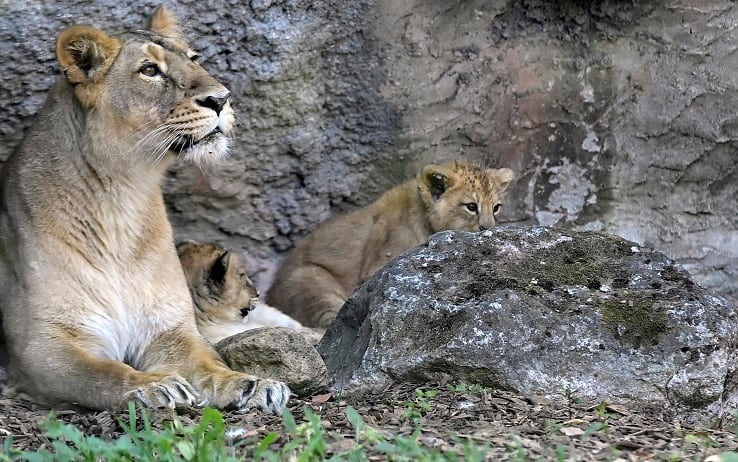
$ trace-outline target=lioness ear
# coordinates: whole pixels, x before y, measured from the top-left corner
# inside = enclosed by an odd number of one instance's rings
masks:
[[[68,81],[73,85],[97,82],[105,75],[115,59],[120,49],[120,42],[97,29],[86,26],[72,26],[63,31],[58,38],[56,46],[57,58]]]
[[[495,178],[495,182],[499,188],[499,192],[506,190],[509,185],[514,178],[514,174],[512,170],[508,168],[501,168],[499,169],[487,169],[488,174]]]
[[[173,39],[180,40],[184,40],[182,31],[179,24],[178,18],[170,10],[163,6],[159,6],[156,10],[149,23],[148,28],[151,31],[163,36]]]
[[[438,199],[447,189],[453,185],[454,178],[448,170],[440,166],[434,165],[427,165],[420,172],[418,180],[428,191],[433,199]]]

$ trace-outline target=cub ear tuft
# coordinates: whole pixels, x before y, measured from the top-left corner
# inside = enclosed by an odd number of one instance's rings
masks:
[[[419,175],[419,181],[428,191],[433,199],[437,200],[448,188],[452,186],[453,178],[451,174],[443,167],[436,165],[426,165],[421,171]]]
[[[57,58],[67,79],[72,85],[97,82],[106,74],[116,57],[120,49],[120,42],[97,29],[87,26],[70,26],[59,35],[56,46]]]
[[[177,16],[167,8],[163,6],[159,6],[156,10],[149,22],[148,27],[149,30],[157,34],[176,40],[183,40],[184,36],[178,20]]]
[[[514,178],[514,173],[511,169],[507,168],[501,168],[499,169],[488,169],[488,172],[491,174],[499,188],[500,192],[506,190]]]

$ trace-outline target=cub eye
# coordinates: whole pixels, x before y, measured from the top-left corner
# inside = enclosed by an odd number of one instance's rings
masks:
[[[140,73],[145,76],[150,77],[154,77],[161,74],[161,72],[159,68],[156,64],[150,63],[145,63],[139,70]]]
[[[472,203],[467,203],[463,205],[470,211],[470,212],[475,213],[478,211],[478,207],[477,203]]]
[[[494,205],[493,210],[493,214],[497,214],[500,210],[501,209],[501,205],[502,204],[498,203]]]

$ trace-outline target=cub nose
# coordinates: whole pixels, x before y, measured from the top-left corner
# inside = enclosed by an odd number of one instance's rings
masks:
[[[492,228],[496,225],[494,219],[490,219],[492,220],[486,220],[482,222],[479,222],[479,231],[484,231]]]
[[[230,96],[230,92],[226,92],[225,94],[216,96],[211,95],[206,97],[203,99],[197,99],[196,102],[201,106],[212,109],[219,115],[224,106],[228,100]]]

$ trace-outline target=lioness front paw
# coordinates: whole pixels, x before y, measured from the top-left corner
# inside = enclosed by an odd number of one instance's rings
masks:
[[[136,400],[146,407],[153,408],[172,408],[186,406],[195,406],[199,400],[199,396],[197,392],[185,379],[177,374],[163,376],[154,381],[140,385],[135,389],[127,393],[124,398],[127,403],[127,401]]]
[[[281,415],[287,404],[291,393],[289,388],[285,383],[274,380],[257,378],[252,387],[243,389],[243,393],[237,406],[239,410],[245,411],[255,407],[264,412]]]

